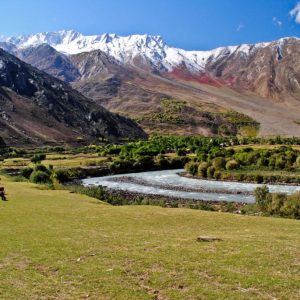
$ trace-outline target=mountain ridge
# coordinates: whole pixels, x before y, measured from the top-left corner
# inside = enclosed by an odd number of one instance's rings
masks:
[[[64,54],[45,42],[45,34],[10,41],[35,44],[26,48],[18,47],[7,40],[0,42],[0,46],[27,62],[42,70],[71,84],[74,88],[108,109],[135,119],[149,132],[210,135],[216,133],[216,127],[220,127],[219,133],[227,132],[231,133],[240,132],[240,128],[233,127],[224,116],[232,111],[248,116],[260,123],[259,135],[271,135],[300,136],[299,120],[300,110],[300,40],[296,38],[283,38],[273,42],[218,48],[211,51],[187,51],[170,47],[158,36],[152,39],[147,35],[135,35],[125,40],[116,35],[107,35],[87,37],[90,41],[81,50],[85,50],[92,45],[97,49],[102,42],[104,48],[76,54]],[[47,39],[60,46],[63,40],[64,46],[71,44],[81,39],[79,46],[84,45],[84,38],[80,33],[63,31],[64,37],[47,35]],[[183,112],[170,112],[176,106],[183,107]],[[183,120],[184,124],[176,124],[172,114],[177,116],[179,123]],[[188,113],[192,107],[196,109],[192,114]],[[167,108],[165,99],[171,100]]]
[[[161,36],[143,35],[137,35],[121,36],[114,34],[107,34],[86,36],[78,32],[71,30],[67,31],[64,30],[56,32],[48,32],[16,37],[0,38],[0,42],[6,42],[20,50],[26,48],[40,45],[44,43],[48,44],[59,52],[70,55],[77,54],[84,52],[90,52],[94,50],[100,50],[113,57],[123,63],[131,63],[135,56],[140,56],[147,60],[157,69],[161,71],[170,71],[184,63],[190,72],[201,72],[207,63],[219,59],[223,56],[228,56],[234,53],[238,53],[242,55],[249,55],[258,49],[267,47],[272,44],[278,47],[288,39],[299,39],[292,37],[286,37],[275,41],[252,44],[245,44],[214,48],[216,49],[202,51],[196,50],[191,51],[169,46]]]
[[[0,49],[0,123],[1,135],[8,145],[41,145],[61,142],[72,143],[76,143],[79,141],[83,143],[88,143],[102,139],[107,139],[113,141],[117,141],[120,139],[127,139],[146,138],[146,135],[140,127],[133,121],[125,117],[112,113],[92,100],[84,96],[67,84],[60,80],[25,63],[14,56]]]

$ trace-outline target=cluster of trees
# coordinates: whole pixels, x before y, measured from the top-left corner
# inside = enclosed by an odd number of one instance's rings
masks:
[[[42,153],[37,153],[39,154],[34,154],[31,158],[31,162],[35,165],[32,167],[29,166],[21,170],[21,175],[25,178],[29,180],[34,183],[41,184],[45,184],[52,185],[54,181],[56,181],[60,183],[63,183],[68,181],[70,177],[69,170],[57,169],[59,170],[54,170],[53,166],[51,165],[48,167],[42,164],[42,161],[46,159],[46,155]]]
[[[264,185],[265,186],[259,187],[255,190],[255,194],[256,204],[259,211],[266,214],[275,215],[293,218],[300,219],[300,192],[294,193],[296,194],[289,195],[282,193],[270,193],[268,187]]]
[[[189,160],[189,158],[185,156],[181,156],[167,157],[161,154],[154,157],[148,156],[138,156],[134,158],[120,158],[114,161],[110,166],[110,171],[113,173],[120,173],[129,172],[136,171],[134,172],[153,170],[169,169],[173,169],[182,168]]]
[[[196,157],[185,165],[186,171],[194,176],[198,176],[202,178],[208,178],[245,181],[254,181],[259,183],[266,182],[279,182],[283,181],[295,182],[299,182],[300,178],[297,176],[291,177],[287,179],[286,176],[276,175],[268,175],[268,176],[252,173],[246,174],[231,172],[234,170],[268,170],[272,171],[277,170],[282,170],[293,171],[300,168],[300,151],[296,150],[291,147],[281,146],[282,147],[271,149],[261,149],[255,150],[251,148],[246,148],[235,150],[231,148],[211,147],[201,147],[196,152]]]

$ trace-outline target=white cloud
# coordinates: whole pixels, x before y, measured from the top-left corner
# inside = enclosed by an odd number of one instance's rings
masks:
[[[282,27],[283,23],[283,22],[277,19],[277,17],[273,17],[272,19],[273,23],[273,25],[278,27]]]
[[[240,24],[239,25],[236,30],[238,32],[241,30],[246,26],[242,24],[242,23]]]
[[[289,12],[290,16],[294,18],[296,23],[300,24],[300,2],[297,2],[296,6]]]

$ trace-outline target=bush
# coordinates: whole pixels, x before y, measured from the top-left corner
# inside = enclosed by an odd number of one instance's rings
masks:
[[[84,194],[90,197],[95,198],[99,200],[104,200],[105,196],[106,198],[106,193],[103,187],[101,186],[92,186],[88,187],[80,186],[70,186],[69,188],[72,192],[80,194]]]
[[[300,192],[299,192],[289,196],[288,197],[283,206],[281,210],[284,215],[288,217],[297,218],[295,219],[300,219]]]
[[[158,167],[164,169],[164,168],[168,168],[170,166],[169,161],[167,158],[161,155],[159,155],[156,157],[156,161],[155,161]]]
[[[150,156],[141,156],[137,158],[133,165],[134,169],[137,170],[145,170],[153,168],[154,164],[154,161],[152,157]]]
[[[22,176],[28,179],[29,179],[31,174],[33,171],[34,170],[30,167],[25,167],[27,168],[22,169],[21,174]]]
[[[57,169],[59,170],[55,170],[53,176],[54,174],[54,178],[60,183],[64,183],[70,180],[70,175],[68,171],[69,170]]]
[[[264,167],[269,165],[269,160],[265,157],[260,157],[257,162],[257,166],[260,167]]]
[[[198,169],[198,176],[205,178],[207,177],[207,170],[209,166],[209,164],[205,162],[203,162],[199,164]]]
[[[224,169],[226,165],[226,161],[225,158],[221,157],[218,157],[214,159],[212,163],[212,164],[215,169],[216,170],[220,170]]]
[[[50,176],[51,172],[46,166],[41,164],[37,164],[34,169],[34,171],[41,171],[49,174]]]
[[[46,159],[46,155],[44,154],[36,154],[31,158],[31,162],[36,164],[37,163],[41,162],[41,161]]]
[[[194,176],[197,174],[198,168],[198,163],[192,162],[190,162],[185,165],[185,169],[186,171]]]
[[[219,180],[222,178],[222,174],[221,171],[215,171],[214,174],[214,179]]]
[[[268,187],[265,185],[261,186],[263,187],[257,187],[255,190],[255,201],[259,210],[263,212],[267,212],[268,210],[268,208],[272,200],[269,191]]]
[[[281,214],[281,211],[283,206],[287,199],[287,195],[283,193],[275,193],[273,194],[272,195],[272,201],[268,209],[271,214]]]
[[[130,160],[123,160],[119,159],[115,161],[110,165],[110,170],[114,173],[119,173],[131,171],[133,170],[133,162]]]
[[[264,181],[264,177],[258,174],[255,174],[254,177],[254,181],[258,183],[262,183]]]
[[[235,170],[239,168],[239,163],[235,160],[229,160],[226,164],[226,169],[229,170]]]
[[[183,149],[181,148],[176,151],[177,156],[185,156],[186,155],[186,151]]]
[[[214,178],[215,168],[212,166],[210,166],[207,170],[207,177],[212,178]]]
[[[40,184],[44,184],[51,183],[50,174],[42,171],[33,171],[30,176],[30,181],[34,183]]]

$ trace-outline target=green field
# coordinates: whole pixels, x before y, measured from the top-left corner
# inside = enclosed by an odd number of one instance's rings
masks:
[[[47,159],[43,160],[43,164],[47,166],[51,165],[55,168],[64,168],[81,167],[93,165],[98,165],[103,163],[107,159],[104,157],[100,157],[96,154],[84,154],[82,153],[74,155],[75,154],[57,154],[51,153],[47,155]],[[29,165],[33,165],[28,158],[7,158],[0,164],[0,168],[21,168]]]
[[[11,182],[2,177],[1,184],[6,186],[9,202],[0,202],[0,237],[1,241],[0,254],[0,299],[189,299],[300,299],[300,221],[278,218],[253,217],[214,212],[196,211],[188,209],[172,209],[149,206],[130,206],[114,207],[85,196],[59,190],[47,190],[39,186],[24,182]],[[211,235],[223,239],[223,241],[208,243],[195,241],[198,235]]]

